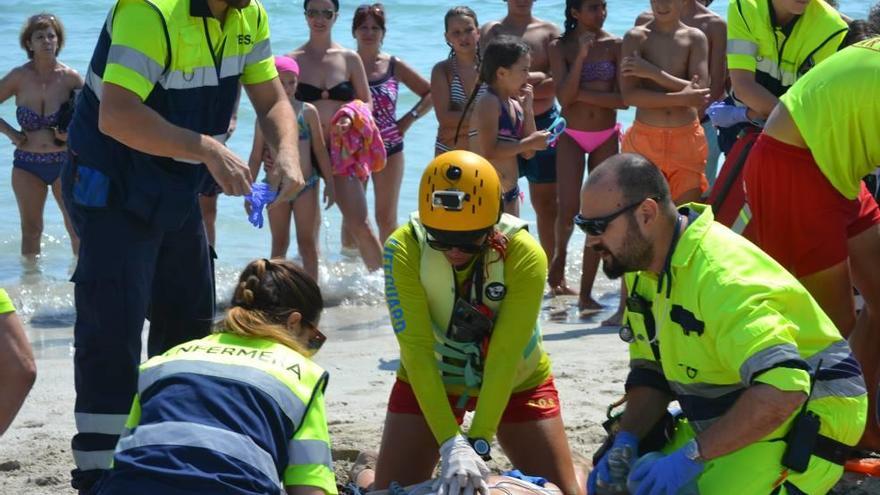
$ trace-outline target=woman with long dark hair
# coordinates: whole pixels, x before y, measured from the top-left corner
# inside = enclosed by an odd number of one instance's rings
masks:
[[[565,134],[560,136],[557,153],[557,192],[559,211],[556,221],[556,243],[548,274],[548,282],[554,293],[568,292],[565,276],[567,248],[573,229],[573,219],[580,206],[580,192],[585,170],[585,155],[589,155],[587,169],[592,170],[610,156],[618,153],[620,125],[617,121],[617,109],[625,108],[617,83],[622,39],[605,31],[603,25],[607,15],[606,0],[567,0],[565,8],[565,32],[550,45],[550,60],[562,112],[567,121]],[[579,295],[579,308],[583,314],[598,312],[603,307],[590,295],[600,259],[594,250],[585,248]]]

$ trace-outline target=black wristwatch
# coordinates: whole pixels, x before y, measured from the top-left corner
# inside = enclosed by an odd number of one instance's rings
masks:
[[[490,452],[492,450],[488,441],[482,438],[469,438],[468,440],[475,452],[485,461],[491,460]]]

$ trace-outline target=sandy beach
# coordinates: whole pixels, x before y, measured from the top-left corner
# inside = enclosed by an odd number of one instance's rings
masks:
[[[398,349],[384,306],[339,306],[326,311],[321,323],[331,337],[317,359],[331,374],[327,395],[328,415],[338,482],[348,482],[346,473],[359,450],[378,448],[387,399],[398,363]],[[72,467],[70,439],[74,431],[73,410],[74,397],[72,357],[38,359],[38,380],[16,420],[0,441],[0,493],[22,495],[54,493],[76,493],[69,487],[69,471]],[[601,426],[606,406],[621,395],[627,368],[627,352],[615,329],[598,327],[598,322],[608,316],[608,311],[587,321],[579,321],[572,307],[564,319],[547,322],[545,311],[542,323],[545,345],[553,360],[553,367],[563,406],[563,413],[573,451],[590,457],[605,433]],[[880,485],[871,481],[838,492],[852,494],[880,493]],[[499,471],[510,467],[496,444],[490,466]]]

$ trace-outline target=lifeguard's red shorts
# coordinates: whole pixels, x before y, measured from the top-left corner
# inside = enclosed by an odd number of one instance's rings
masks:
[[[744,182],[747,200],[752,216],[750,223],[755,243],[798,278],[824,270],[848,259],[847,240],[880,223],[880,209],[863,182],[858,199],[851,200],[842,195],[822,173],[809,150],[793,146],[762,134],[750,152],[744,171]]]
[[[533,421],[555,417],[561,415],[561,409],[557,390],[552,376],[535,388],[511,394],[510,398],[501,419],[501,423],[513,423]],[[397,379],[392,389],[389,400],[388,411],[394,413],[423,415],[412,388],[410,384]],[[448,395],[448,399],[458,423],[462,423],[466,411],[472,411],[476,408],[477,397],[470,397],[462,410],[456,407],[460,396]]]

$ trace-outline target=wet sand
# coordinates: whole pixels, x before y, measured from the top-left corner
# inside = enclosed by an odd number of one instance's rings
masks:
[[[387,399],[398,363],[398,347],[382,306],[341,306],[327,309],[321,323],[331,337],[316,359],[331,375],[327,395],[328,417],[338,482],[348,482],[346,473],[359,450],[378,448]],[[37,383],[16,420],[0,441],[0,494],[76,493],[69,487],[69,470],[73,467],[69,441],[74,431],[73,410],[74,396],[72,362],[67,345],[53,346],[51,352],[39,352]],[[607,405],[621,396],[627,369],[627,350],[614,328],[598,328],[598,322],[610,315],[610,309],[586,321],[578,321],[575,308],[570,307],[565,319],[542,322],[545,345],[553,360],[553,367],[563,406],[563,413],[573,451],[590,457],[605,434],[601,426]],[[847,494],[880,493],[880,484],[870,483],[840,491]],[[496,444],[490,466],[497,471],[509,468],[509,464]],[[71,333],[68,328],[51,330],[57,336]],[[615,294],[611,291],[602,302],[611,304]]]

